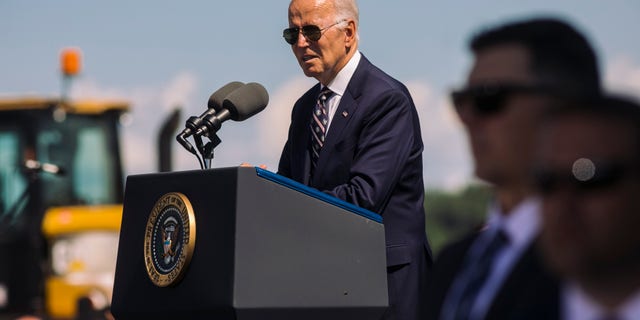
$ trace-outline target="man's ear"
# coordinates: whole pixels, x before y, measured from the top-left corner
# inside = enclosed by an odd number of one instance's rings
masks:
[[[348,23],[344,30],[346,36],[345,39],[345,46],[349,48],[354,46],[356,44],[357,26],[354,20],[348,20]]]

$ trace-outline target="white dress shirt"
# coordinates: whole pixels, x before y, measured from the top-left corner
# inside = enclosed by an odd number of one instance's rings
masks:
[[[615,310],[607,310],[589,297],[579,286],[573,283],[568,283],[563,285],[561,298],[562,304],[561,309],[562,315],[562,319],[567,320],[596,320],[603,319],[607,316],[613,316],[615,313],[615,319],[624,320],[636,320],[640,319],[640,290],[638,290],[619,307]]]
[[[361,58],[361,53],[357,50],[347,64],[340,70],[336,76],[327,86],[334,94],[324,102],[327,109],[328,123],[326,127],[325,135],[328,134],[332,119],[335,114],[342,97],[358,65]]]

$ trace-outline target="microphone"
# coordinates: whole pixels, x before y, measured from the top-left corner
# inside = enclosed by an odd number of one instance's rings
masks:
[[[190,136],[194,132],[202,125],[202,119],[206,116],[211,115],[215,115],[216,112],[222,109],[223,102],[227,95],[228,95],[245,84],[241,82],[235,81],[227,84],[219,89],[210,96],[208,103],[208,109],[198,117],[193,116],[189,118],[186,122],[186,127],[179,136],[186,138]]]
[[[202,120],[205,116],[209,116],[213,115],[222,108],[223,101],[227,95],[245,84],[241,82],[235,81],[226,84],[211,95],[208,102],[208,109],[199,116],[193,116],[188,119],[185,124],[186,128],[179,134],[176,136],[176,140],[186,149],[191,153],[196,154],[196,150],[186,139],[196,131],[202,124]]]
[[[24,168],[30,171],[35,172],[45,172],[56,175],[65,175],[66,173],[64,169],[60,166],[49,163],[42,163],[35,160],[29,159],[24,162]]]
[[[223,122],[229,119],[236,121],[242,121],[260,112],[267,106],[269,98],[266,89],[258,83],[253,82],[245,85],[235,90],[225,97],[222,103],[222,109],[216,113],[205,115],[202,119],[202,124],[194,134],[195,136],[208,135],[219,130]]]

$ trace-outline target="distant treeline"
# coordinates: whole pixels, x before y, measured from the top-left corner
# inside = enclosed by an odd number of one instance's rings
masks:
[[[485,185],[473,184],[457,192],[448,192],[437,190],[427,190],[425,195],[426,227],[428,237],[434,254],[438,253],[442,246],[463,236],[474,229],[480,227],[485,220],[487,207],[492,195],[489,187]]]

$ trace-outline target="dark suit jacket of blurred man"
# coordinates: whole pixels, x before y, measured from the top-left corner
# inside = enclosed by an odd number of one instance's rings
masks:
[[[417,319],[423,313],[418,311],[423,300],[427,271],[432,261],[431,253],[425,233],[424,191],[422,163],[423,146],[417,111],[406,87],[376,67],[362,56],[333,117],[324,146],[321,151],[313,177],[309,177],[310,167],[310,128],[311,114],[321,89],[319,84],[307,91],[294,105],[288,136],[280,161],[278,173],[285,176],[382,215],[385,227],[389,298],[398,319]]]
[[[557,280],[546,268],[536,243],[530,243],[504,280],[490,306],[484,319],[511,319],[515,320],[542,319],[552,320],[561,317],[558,303],[559,289]],[[442,252],[438,255],[434,266],[433,273],[439,275],[431,280],[428,285],[427,312],[428,316],[424,319],[434,320],[439,319],[446,296],[455,278],[459,274],[470,247],[480,234],[476,233],[445,247]]]

